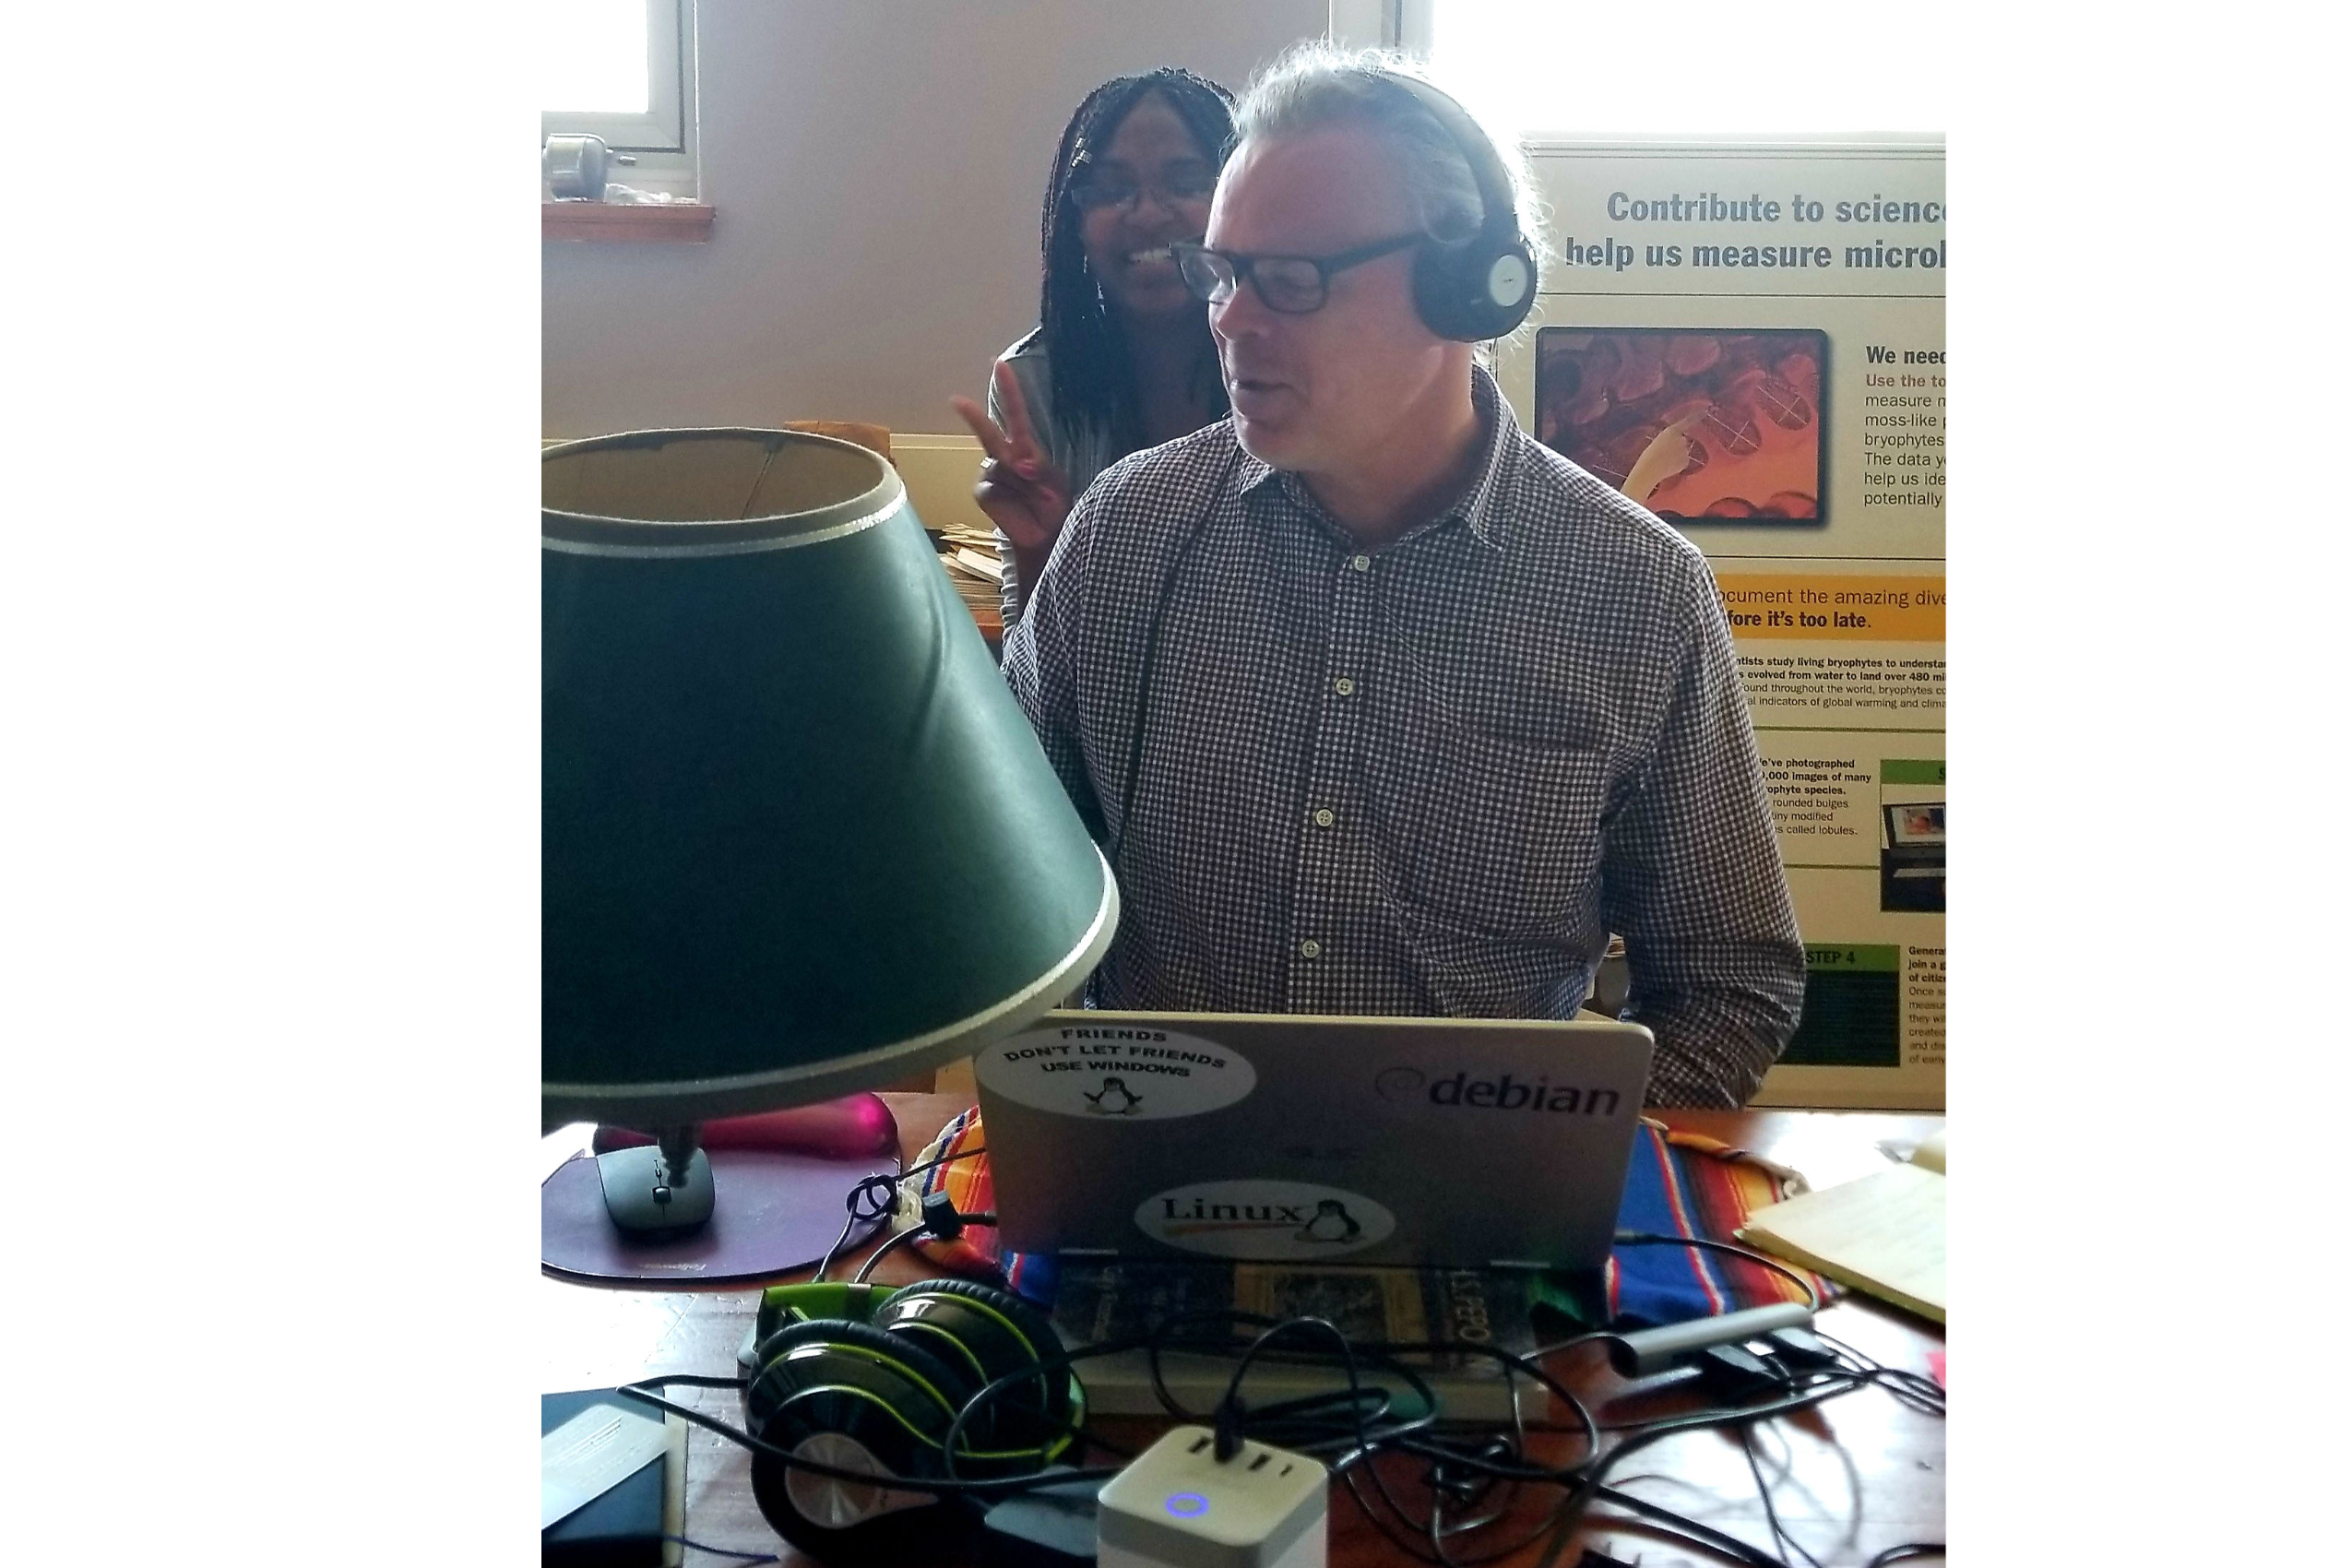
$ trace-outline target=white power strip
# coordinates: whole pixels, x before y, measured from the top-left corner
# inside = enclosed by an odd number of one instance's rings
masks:
[[[1319,1460],[1245,1440],[1229,1460],[1216,1458],[1213,1431],[1203,1426],[1174,1428],[1102,1488],[1097,1515],[1099,1568],[1324,1568],[1327,1551],[1329,1473]]]

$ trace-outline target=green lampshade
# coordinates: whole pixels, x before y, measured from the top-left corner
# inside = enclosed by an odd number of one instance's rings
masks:
[[[557,445],[543,454],[542,1111],[545,1118],[663,1126],[827,1099],[955,1058],[1033,1019],[1079,983],[1108,947],[1117,920],[1115,885],[941,565],[890,464],[861,447],[813,435],[754,429],[646,432]]]

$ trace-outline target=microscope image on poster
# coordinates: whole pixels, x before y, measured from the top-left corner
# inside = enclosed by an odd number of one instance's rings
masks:
[[[1546,327],[1538,333],[1534,384],[1538,439],[1669,521],[1817,526],[1823,523],[1825,333],[1817,329],[1700,330],[1653,328],[1586,329]]]
[[[1945,802],[1939,800],[1883,803],[1881,808],[1885,831],[1881,851],[1881,909],[1942,913],[1946,909]]]

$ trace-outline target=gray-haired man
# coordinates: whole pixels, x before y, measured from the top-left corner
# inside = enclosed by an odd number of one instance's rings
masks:
[[[1246,94],[1202,249],[1185,257],[1188,279],[1207,298],[1233,418],[1115,465],[1077,503],[1005,652],[1004,671],[1071,794],[1102,835],[1123,890],[1122,928],[1090,990],[1100,1006],[1219,1011],[1566,1017],[1584,1002],[1610,932],[1626,939],[1633,1016],[1657,1035],[1652,1103],[1733,1105],[1744,1100],[1791,1036],[1802,1000],[1804,967],[1730,644],[1704,558],[1673,529],[1521,432],[1467,343],[1431,329],[1415,271],[1482,228],[1480,182],[1455,130],[1382,65],[1310,48],[1281,61]]]

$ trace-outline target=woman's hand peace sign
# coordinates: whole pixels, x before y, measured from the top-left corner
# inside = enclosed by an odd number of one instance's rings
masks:
[[[1001,429],[981,407],[965,397],[952,398],[951,405],[975,434],[987,457],[973,494],[976,502],[1020,552],[1041,556],[1050,552],[1070,508],[1068,479],[1051,462],[1038,440],[1017,381],[1009,364],[999,361],[994,369],[997,401],[1006,424]]]

